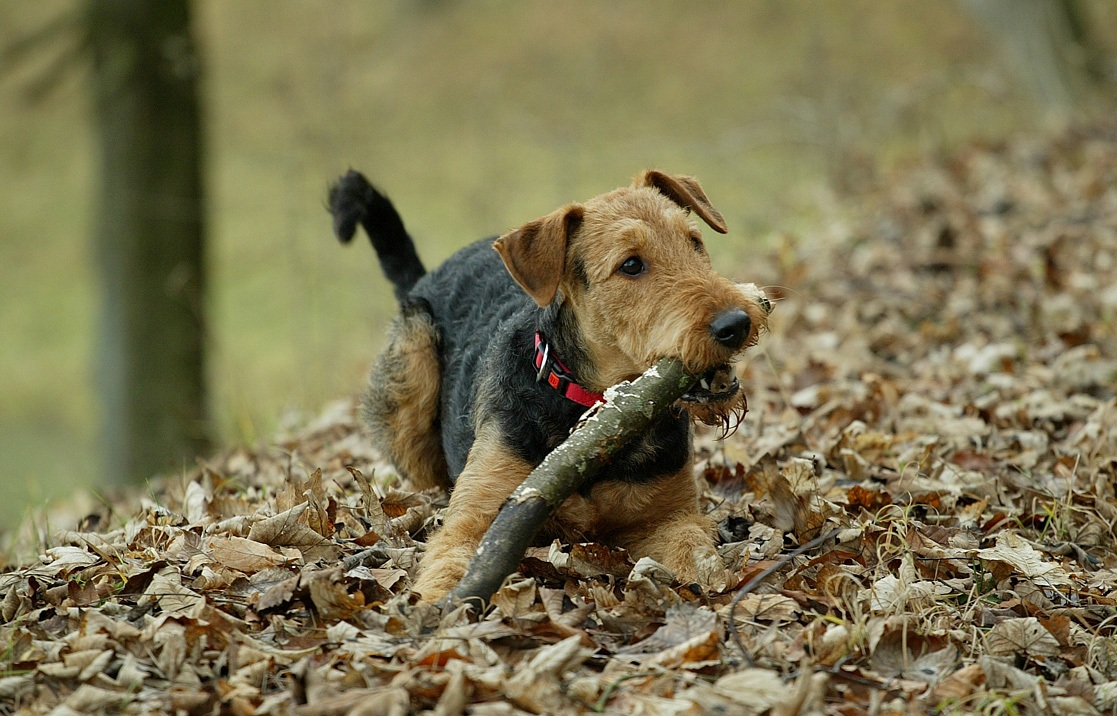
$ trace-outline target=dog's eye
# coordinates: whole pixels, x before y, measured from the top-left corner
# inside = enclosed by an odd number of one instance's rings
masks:
[[[624,261],[619,268],[619,271],[625,275],[634,277],[642,274],[646,271],[646,267],[643,261],[639,257],[633,256]]]

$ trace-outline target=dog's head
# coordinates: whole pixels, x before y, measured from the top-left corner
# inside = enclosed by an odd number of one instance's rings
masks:
[[[637,175],[632,185],[577,204],[571,204],[500,237],[494,244],[512,277],[537,304],[546,307],[557,301],[568,308],[590,366],[581,370],[578,377],[592,389],[601,390],[620,381],[634,378],[663,357],[675,357],[702,379],[685,399],[693,415],[705,422],[726,423],[730,414],[742,410],[744,400],[731,364],[764,330],[771,305],[761,292],[738,285],[714,271],[692,212],[718,233],[727,233],[726,224],[696,179],[649,170]]]

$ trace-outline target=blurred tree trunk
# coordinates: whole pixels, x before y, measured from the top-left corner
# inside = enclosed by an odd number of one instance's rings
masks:
[[[200,64],[192,36],[189,0],[88,0],[88,27],[94,66],[93,82],[100,181],[96,238],[103,308],[99,339],[99,386],[102,404],[102,447],[110,481],[141,481],[162,470],[177,468],[209,447],[205,380],[203,143],[198,86]]]
[[[994,35],[1029,91],[1050,111],[1068,114],[1105,80],[1105,56],[1091,31],[1087,13],[1079,0],[962,0],[963,6]]]

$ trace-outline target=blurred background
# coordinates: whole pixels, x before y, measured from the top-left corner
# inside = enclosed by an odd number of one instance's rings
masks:
[[[640,169],[652,167],[698,176],[732,228],[710,244],[716,267],[747,281],[750,259],[785,235],[807,236],[839,215],[843,196],[877,182],[890,168],[973,141],[989,141],[1112,110],[1117,4],[1107,0],[762,0],[713,2],[449,0],[0,0],[0,489],[0,529],[55,497],[193,467],[195,453],[266,438],[288,416],[313,414],[329,400],[358,390],[396,305],[365,240],[344,248],[333,240],[324,202],[328,183],[350,166],[363,170],[395,200],[429,267],[474,238],[497,234],[558,207],[625,184]]]

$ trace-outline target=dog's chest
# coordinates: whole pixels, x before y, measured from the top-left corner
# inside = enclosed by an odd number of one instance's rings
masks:
[[[537,381],[530,371],[521,371],[518,376],[508,381],[504,391],[483,391],[492,411],[487,413],[500,422],[500,433],[508,448],[531,465],[538,465],[557,447],[566,440],[582,418],[585,408],[562,396],[545,384]],[[638,437],[616,451],[596,476],[578,491],[585,495],[596,484],[607,482],[642,484],[664,475],[676,473],[689,463],[691,444],[691,422],[687,413],[670,411],[657,419]],[[515,356],[516,364],[527,364],[528,356]]]
[[[691,449],[691,428],[689,418],[685,413],[674,415],[668,413],[654,422],[644,434],[620,449],[592,483],[583,488],[583,493],[597,483],[613,481],[635,484],[645,483],[664,475],[675,474],[689,464]]]

